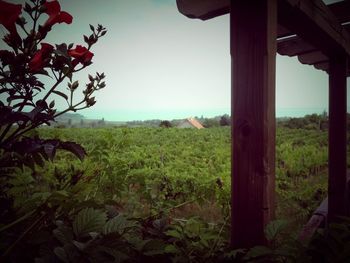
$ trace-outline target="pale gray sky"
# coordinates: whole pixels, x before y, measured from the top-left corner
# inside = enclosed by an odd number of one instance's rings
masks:
[[[175,0],[106,0],[102,1],[88,0],[60,0],[62,10],[69,12],[73,17],[73,23],[69,25],[64,24],[56,25],[48,36],[47,42],[51,43],[72,42],[83,45],[82,35],[89,33],[88,24],[102,24],[108,29],[108,33],[93,49],[93,65],[77,77],[83,85],[88,73],[105,72],[107,87],[96,94],[97,102],[93,108],[82,112],[85,116],[115,120],[160,118],[167,119],[186,117],[193,115],[211,116],[230,112],[230,64],[229,41],[229,15],[223,16],[207,21],[189,19],[178,12]],[[276,93],[276,108],[311,108],[326,109],[328,104],[328,78],[327,74],[312,67],[300,64],[296,58],[277,56]]]

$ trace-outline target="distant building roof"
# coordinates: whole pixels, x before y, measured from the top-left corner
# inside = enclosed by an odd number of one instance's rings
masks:
[[[196,119],[191,117],[192,118],[188,118],[181,122],[177,127],[182,128],[191,128],[191,127],[195,128],[200,129],[204,128],[202,124],[197,120]]]

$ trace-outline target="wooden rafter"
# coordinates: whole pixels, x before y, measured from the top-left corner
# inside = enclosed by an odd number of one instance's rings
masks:
[[[327,6],[336,17],[339,22],[342,23],[349,22],[350,20],[350,1],[340,1],[342,2],[337,2],[329,5]]]
[[[304,64],[312,65],[317,69],[328,71],[328,58],[333,52],[341,49],[345,50],[346,54],[350,57],[350,1],[344,1],[331,4],[327,6],[320,0],[309,1],[303,0],[279,0],[277,35],[277,52],[281,55],[294,56],[298,56],[299,61]],[[209,0],[177,0],[179,11],[190,18],[196,18],[204,20],[229,13],[230,9],[230,0],[219,0],[215,1]],[[350,76],[350,69],[348,69],[347,76]]]
[[[347,215],[346,158],[346,76],[350,76],[350,68],[348,64],[350,57],[350,5],[349,1],[326,6],[322,0],[231,0],[177,0],[179,11],[190,18],[209,19],[230,12],[231,89],[232,130],[232,164],[231,241],[232,247],[248,247],[264,243],[264,227],[274,216],[275,118],[275,56],[277,52],[283,55],[297,56],[300,62],[328,72],[329,76],[329,179],[328,198],[329,210],[327,216],[330,222],[335,221],[337,215]],[[313,227],[321,222],[317,216],[312,222]]]
[[[348,32],[342,28],[336,17],[328,7],[320,0],[307,1],[303,0],[279,0],[279,6],[278,19],[279,23],[298,35],[299,36],[325,53],[330,55],[341,50],[345,51],[346,55],[350,57],[350,37]]]
[[[230,11],[230,0],[190,0],[192,1],[184,0],[177,0],[177,6],[179,11],[186,16],[190,18],[197,18],[202,20],[206,20],[222,15],[228,14]]]
[[[219,16],[227,14],[230,12],[230,0],[190,0],[192,1],[186,0],[177,0],[177,3],[179,11],[190,18],[197,18],[203,20],[207,20]],[[350,21],[350,1],[346,0],[327,5],[330,10],[337,18],[338,22],[342,23]]]
[[[283,26],[279,25],[277,25],[277,39],[282,38],[283,38],[293,35],[293,33],[289,30]]]
[[[311,65],[318,63],[327,62],[329,58],[320,51],[314,51],[312,52],[311,52],[299,55],[298,56],[299,61],[304,64],[313,64]]]
[[[293,36],[293,37],[286,39],[278,40],[277,43],[277,50],[279,54],[284,55],[290,56],[294,56],[307,53],[309,52],[313,52],[317,50],[314,46],[305,41],[297,36]]]

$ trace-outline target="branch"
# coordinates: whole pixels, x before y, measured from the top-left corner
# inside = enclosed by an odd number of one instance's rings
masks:
[[[20,126],[9,136],[1,143],[0,144],[0,145],[4,145],[9,141],[19,137],[20,136],[35,128],[36,128],[42,124],[44,123],[42,122],[38,122],[40,123],[33,124],[24,129],[19,133],[16,133],[22,129]],[[85,102],[85,99],[81,101],[73,106],[69,107],[65,110],[54,115],[53,117],[54,119],[59,116],[65,113],[70,111],[74,111],[84,109],[89,107],[87,106],[80,108],[75,108]]]
[[[33,124],[32,122],[31,125],[19,132],[19,131],[23,128],[19,126],[14,132],[3,141],[2,141],[8,132],[12,125],[12,124],[8,125],[8,126],[0,137],[0,145],[4,145],[10,141],[16,138],[41,125],[44,122],[40,122]],[[77,107],[86,101],[86,97],[81,101],[73,106],[72,103],[72,96],[71,98],[71,103],[67,109],[53,116],[54,119],[59,116],[69,111],[79,110],[87,108],[88,106],[80,108],[75,108]],[[65,74],[52,86],[52,87],[45,96],[42,100],[45,101],[49,96],[55,89],[64,79],[69,73],[69,72]]]
[[[18,243],[41,221],[46,215],[45,213],[44,213],[27,228],[12,244],[1,256],[2,259],[4,259]]]
[[[58,77],[57,77],[55,72],[52,67],[51,70],[56,80],[57,81],[58,81]]]
[[[0,136],[0,146],[2,143],[1,144],[2,141],[5,137],[8,132],[12,126],[12,124],[8,124],[6,128],[4,130]]]
[[[23,216],[12,222],[11,223],[4,226],[0,228],[0,232],[4,232],[3,231],[10,228],[19,223],[28,218],[34,213],[37,211],[34,210],[32,211],[31,211]]]
[[[53,116],[53,118],[56,118],[61,115],[65,113],[70,111],[74,111],[82,109],[82,108],[77,109],[75,108],[86,101],[84,100],[82,100],[82,101],[78,103],[73,106],[70,107],[65,110],[58,113]]]
[[[64,79],[68,74],[67,72],[66,74],[64,74],[62,78],[60,75],[60,77],[57,81],[48,92],[44,97],[42,100],[45,101],[46,101],[46,100],[49,96],[56,88]]]
[[[37,13],[38,9],[39,6],[37,1],[35,4],[35,13],[33,18],[31,15],[30,15],[33,20],[34,24],[33,22],[33,32],[36,32],[36,24],[39,16],[38,15],[38,11]]]

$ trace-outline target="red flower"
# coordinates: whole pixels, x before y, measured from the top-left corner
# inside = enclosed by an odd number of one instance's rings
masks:
[[[2,24],[10,33],[10,37],[19,39],[19,36],[17,32],[15,23],[22,11],[22,5],[18,4],[11,4],[0,0],[0,24]]]
[[[91,61],[94,54],[91,52],[86,48],[80,45],[77,45],[75,49],[72,49],[68,50],[68,54],[72,57],[75,58],[72,62],[74,68],[78,63],[84,64],[82,65],[87,65],[91,64]]]
[[[45,59],[47,59],[51,53],[54,48],[52,45],[45,43],[41,43],[41,49],[35,53],[33,57],[30,61],[29,64],[29,68],[32,72],[36,72],[41,70],[44,67]]]
[[[48,19],[40,30],[40,32],[45,36],[47,32],[51,30],[52,26],[56,24],[57,23],[61,23],[63,22],[71,25],[73,17],[68,13],[63,11],[61,11],[60,3],[56,0],[53,1],[44,3],[45,10],[44,12],[49,15]]]

